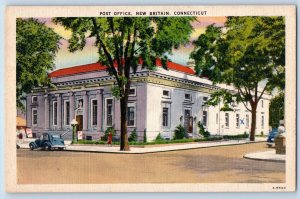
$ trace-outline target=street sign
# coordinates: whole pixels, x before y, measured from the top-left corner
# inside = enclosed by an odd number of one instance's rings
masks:
[[[78,131],[77,133],[78,137],[78,140],[82,140],[83,138],[83,132],[82,131]]]

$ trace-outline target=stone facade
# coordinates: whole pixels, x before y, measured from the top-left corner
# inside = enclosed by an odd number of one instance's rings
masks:
[[[131,92],[129,98],[129,111],[128,131],[136,130],[139,136],[139,140],[143,140],[144,132],[146,129],[148,141],[153,140],[159,132],[166,138],[172,139],[175,127],[182,124],[190,134],[191,137],[199,137],[197,124],[199,121],[205,124],[207,130],[216,135],[240,134],[245,132],[249,132],[251,124],[251,113],[247,112],[243,104],[239,104],[233,107],[235,112],[223,112],[219,111],[219,106],[213,107],[207,107],[203,105],[211,93],[223,86],[214,86],[209,80],[198,77],[186,72],[188,67],[176,65],[178,70],[166,70],[159,67],[154,72],[139,68],[138,72],[132,75],[132,79]],[[46,131],[56,132],[64,135],[65,139],[71,139],[72,135],[72,129],[70,123],[72,119],[76,119],[79,123],[79,130],[83,132],[84,139],[91,139],[95,140],[104,135],[104,132],[109,126],[114,125],[118,136],[120,133],[120,104],[118,100],[112,96],[111,89],[114,83],[114,78],[109,76],[105,70],[101,69],[93,69],[89,71],[77,72],[75,69],[86,67],[87,66],[78,66],[77,68],[61,69],[61,73],[53,73],[58,75],[50,76],[52,81],[56,88],[37,88],[27,95],[27,99],[26,103],[27,111],[26,117],[27,121],[27,126],[31,128],[33,133],[37,136]],[[262,105],[258,106],[257,117],[257,132],[268,133],[269,107],[269,100],[270,96],[264,95]]]

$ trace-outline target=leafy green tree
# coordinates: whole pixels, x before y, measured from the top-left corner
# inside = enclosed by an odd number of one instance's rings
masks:
[[[72,36],[69,40],[69,50],[72,52],[83,49],[86,43],[86,37],[92,37],[96,38],[95,44],[98,48],[99,58],[99,62],[107,67],[109,74],[115,78],[116,84],[116,88],[112,89],[115,97],[120,100],[121,120],[121,137],[120,150],[129,150],[127,130],[127,118],[128,96],[131,83],[130,72],[136,72],[139,63],[139,59],[143,60],[142,66],[152,70],[156,67],[155,62],[158,57],[162,60],[163,67],[167,67],[167,60],[166,53],[172,53],[172,48],[177,48],[182,44],[189,42],[189,36],[193,29],[190,22],[196,18],[192,17],[104,17],[102,18],[56,18],[54,21],[61,24],[66,28],[72,31]]]
[[[271,99],[269,107],[269,116],[270,114],[269,122],[270,126],[274,127],[278,127],[279,125],[279,121],[284,119],[284,92],[282,92],[278,94],[278,95]]]
[[[28,19],[17,18],[16,23],[16,47],[17,51],[16,60],[16,84],[17,89],[16,93],[17,105],[20,108],[24,108],[22,102],[24,98],[24,93],[28,93],[35,87],[41,86],[48,85],[50,82],[46,73],[54,68],[54,59],[57,52],[59,48],[59,44],[60,36],[55,33],[52,29],[47,27],[42,23],[35,19],[30,18]]]
[[[256,119],[256,113],[258,102],[261,100],[264,93],[270,93],[277,87],[284,90],[285,80],[285,72],[284,68],[285,64],[285,24],[284,17],[228,17],[224,27],[218,27],[213,24],[207,27],[205,34],[200,35],[198,39],[194,42],[195,48],[190,57],[195,60],[195,67],[198,75],[205,75],[216,84],[226,84],[231,85],[236,88],[237,92],[223,89],[212,94],[207,104],[210,105],[217,105],[222,100],[224,104],[223,111],[227,111],[232,110],[231,106],[232,102],[243,103],[248,110],[251,111],[252,118],[250,136],[250,140],[254,141],[255,137]],[[251,106],[246,106],[248,101]]]

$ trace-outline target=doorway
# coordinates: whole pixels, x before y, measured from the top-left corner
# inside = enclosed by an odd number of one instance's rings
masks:
[[[187,109],[185,109],[184,112],[184,127],[186,131],[186,133],[193,133],[193,117],[191,115],[191,110]]]
[[[78,124],[77,127],[77,131],[82,131],[83,129],[83,115],[76,115],[76,120]]]

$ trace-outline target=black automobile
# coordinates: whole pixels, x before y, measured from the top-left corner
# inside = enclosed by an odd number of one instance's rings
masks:
[[[40,137],[40,138],[35,140],[34,142],[30,142],[29,145],[30,149],[32,150],[36,149],[41,148],[44,150],[48,150],[57,149],[61,150],[65,149],[65,146],[64,141],[59,134],[51,133],[43,133]]]

